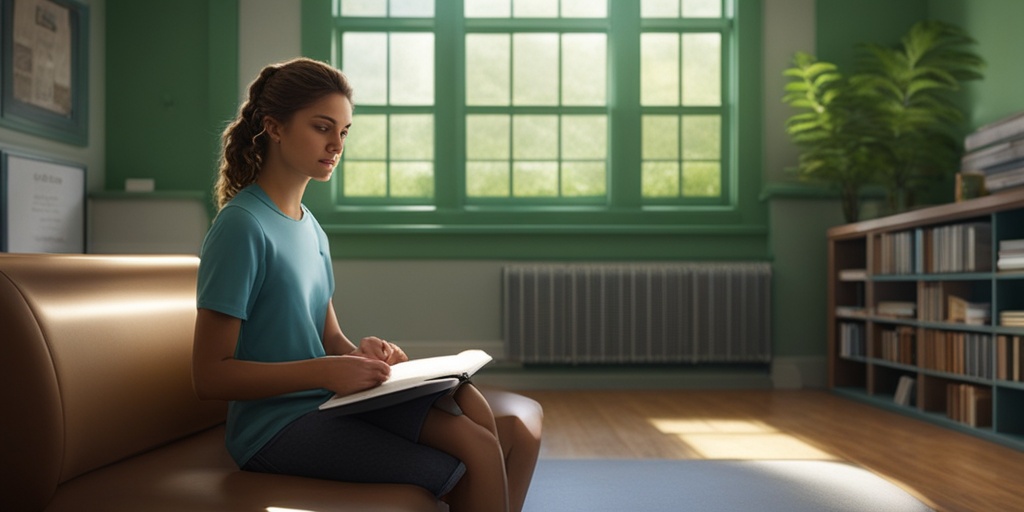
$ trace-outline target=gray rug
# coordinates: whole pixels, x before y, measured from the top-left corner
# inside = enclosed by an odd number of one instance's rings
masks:
[[[751,461],[716,460],[637,460],[540,459],[523,512],[658,512],[679,511],[722,512],[740,511],[777,512],[923,512],[932,510],[907,492],[871,472],[846,463],[805,460]]]

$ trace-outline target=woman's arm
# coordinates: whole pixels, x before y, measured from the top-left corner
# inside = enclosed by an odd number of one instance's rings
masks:
[[[192,374],[195,391],[201,399],[242,400],[265,398],[297,391],[325,388],[337,393],[347,394],[379,385],[389,376],[391,370],[385,362],[363,357],[344,355],[281,363],[262,363],[235,359],[234,354],[241,325],[240,319],[214,311],[200,308],[197,314],[193,352]]]

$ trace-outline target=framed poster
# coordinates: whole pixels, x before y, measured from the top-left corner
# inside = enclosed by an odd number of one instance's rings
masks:
[[[2,54],[0,73],[0,124],[6,127],[77,145],[88,145],[88,7],[76,0],[0,0],[0,50]]]
[[[86,170],[84,166],[15,153],[5,152],[0,157],[0,251],[23,253],[85,253],[86,244],[85,237],[86,225]]]

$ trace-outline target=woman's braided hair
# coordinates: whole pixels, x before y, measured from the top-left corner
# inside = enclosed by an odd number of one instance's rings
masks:
[[[240,190],[256,181],[266,154],[268,139],[265,135],[265,121],[268,117],[282,123],[288,122],[294,113],[333,93],[342,93],[352,102],[352,89],[343,73],[330,65],[307,58],[298,58],[292,60],[266,66],[249,86],[248,97],[241,105],[238,116],[227,126],[222,135],[222,154],[214,194],[218,209],[227,204]]]

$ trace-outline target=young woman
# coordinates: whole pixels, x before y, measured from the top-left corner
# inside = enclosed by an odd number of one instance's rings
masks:
[[[215,194],[220,210],[202,246],[198,283],[198,315],[195,329],[193,375],[195,388],[200,398],[229,400],[226,445],[241,469],[356,482],[403,483],[421,486],[447,501],[452,511],[508,511],[509,494],[504,457],[492,411],[477,389],[465,384],[453,395],[462,413],[433,406],[438,395],[416,399],[391,407],[355,414],[317,408],[335,392],[345,394],[377,386],[388,377],[391,365],[408,359],[399,347],[378,337],[364,337],[357,348],[342,332],[331,301],[335,286],[326,234],[301,200],[310,180],[329,181],[342,153],[347,135],[352,126],[352,90],[342,72],[315,60],[299,59],[265,67],[253,83],[238,116],[223,133],[223,152]],[[528,482],[514,482],[524,496]]]

